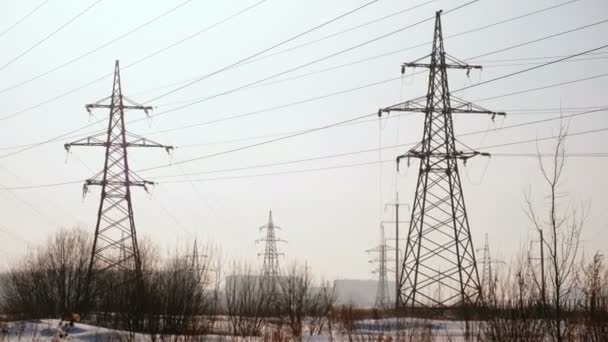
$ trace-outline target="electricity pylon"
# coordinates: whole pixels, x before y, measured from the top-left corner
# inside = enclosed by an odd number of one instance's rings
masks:
[[[491,300],[495,300],[495,286],[496,282],[492,266],[492,264],[500,264],[504,262],[491,258],[489,243],[488,235],[486,232],[484,246],[481,250],[483,252],[482,267],[481,287],[486,299]]]
[[[493,116],[505,114],[488,110],[452,96],[449,91],[447,69],[480,69],[482,66],[470,65],[449,56],[444,49],[441,22],[441,11],[437,11],[436,16],[432,53],[411,63],[402,64],[402,74],[406,67],[424,67],[429,69],[427,95],[379,110],[379,115],[393,111],[419,112],[426,114],[422,141],[397,159],[397,166],[402,158],[420,158],[418,179],[400,276],[400,303],[404,306],[422,306],[441,307],[474,304],[483,300],[475,256],[458,168],[458,160],[466,161],[476,155],[489,155],[476,151],[457,151],[453,128],[452,113],[485,113]],[[438,296],[432,294],[437,289],[449,292]],[[418,62],[430,56],[430,63]]]
[[[409,204],[403,204],[399,202],[399,195],[396,191],[395,203],[387,203],[385,206],[385,210],[387,206],[395,206],[395,221],[393,222],[395,225],[395,248],[394,246],[395,257],[394,261],[395,265],[395,270],[394,268],[395,276],[395,307],[399,307],[400,286],[399,267],[400,246],[399,248],[400,238],[400,223],[409,223],[409,221],[400,221],[399,217],[400,211],[400,207],[407,206],[409,210]],[[383,221],[383,222],[392,223],[389,221]]]
[[[90,185],[101,186],[101,194],[98,211],[92,250],[87,275],[87,288],[91,285],[94,273],[110,270],[134,271],[138,284],[141,280],[141,264],[132,204],[131,187],[146,187],[155,183],[143,179],[136,175],[130,168],[127,153],[128,148],[135,147],[149,147],[162,148],[169,152],[173,147],[160,144],[139,136],[128,133],[125,128],[124,110],[143,110],[147,114],[153,107],[138,104],[128,99],[122,94],[119,62],[117,59],[115,66],[112,95],[92,104],[87,104],[85,107],[89,113],[95,108],[110,109],[107,131],[66,144],[64,149],[68,150],[73,146],[96,146],[105,148],[105,158],[103,170],[86,181],[83,188],[85,195]]]
[[[393,260],[387,258],[389,251],[394,250],[386,242],[383,223],[380,226],[380,244],[373,248],[366,251],[369,253],[377,253],[378,256],[368,262],[379,265],[371,272],[378,275],[378,286],[375,301],[375,307],[380,308],[388,308],[390,305],[390,299],[387,275],[389,271],[394,271],[386,266],[388,262]]]
[[[279,257],[285,254],[278,252],[277,243],[284,242],[287,241],[277,238],[275,230],[282,229],[274,224],[271,210],[269,213],[268,223],[260,228],[260,231],[265,231],[265,237],[256,241],[258,243],[264,242],[264,251],[257,256],[263,256],[263,264],[261,273],[263,290],[269,295],[274,297],[277,290],[277,284],[280,273]]]

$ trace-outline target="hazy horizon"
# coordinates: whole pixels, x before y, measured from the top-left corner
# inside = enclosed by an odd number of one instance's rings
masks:
[[[107,117],[107,111],[95,110],[90,117],[83,106],[111,95],[111,75],[87,84],[113,72],[114,60],[120,60],[124,95],[142,104],[173,89],[179,89],[150,103],[157,115],[147,120],[141,112],[127,112],[128,124],[128,131],[177,147],[170,157],[162,150],[130,150],[130,165],[142,177],[159,183],[148,192],[133,189],[135,221],[139,237],[149,237],[166,250],[197,241],[218,245],[226,259],[261,263],[255,241],[262,237],[258,228],[266,223],[270,209],[286,243],[280,246],[286,265],[293,260],[306,261],[316,275],[329,279],[375,279],[367,250],[378,244],[380,220],[392,220],[394,212],[384,204],[394,202],[397,190],[401,203],[412,204],[419,161],[403,162],[397,176],[393,160],[408,147],[388,148],[421,140],[424,114],[392,115],[387,119],[366,118],[363,123],[349,124],[214,157],[207,156],[293,133],[361,116],[426,93],[427,71],[408,69],[401,78],[400,64],[428,55],[433,32],[432,20],[269,80],[266,84],[215,96],[349,48],[434,16],[435,10],[454,8],[468,1],[381,0],[265,54],[288,50],[220,73],[179,90],[186,82],[206,75],[362,5],[368,1],[268,1],[141,62],[137,62],[259,1],[203,2],[192,1],[135,32],[64,67],[21,86],[13,87],[107,43],[183,2],[179,0],[156,2],[103,0],[52,37],[11,63],[17,57],[94,2],[50,1],[30,17],[0,37],[4,49],[0,59],[0,189],[0,272],[59,227],[81,226],[93,234],[100,190],[93,186],[83,201],[81,181],[103,169],[103,148],[74,147],[67,156],[63,144],[77,139],[73,134],[10,156],[24,146],[50,139]],[[558,133],[559,119],[507,129],[501,127],[558,117],[606,107],[608,49],[604,50],[463,91],[455,95],[492,110],[508,112],[506,118],[481,115],[455,115],[455,134],[484,131],[458,139],[467,145],[495,155],[490,158],[477,157],[459,166],[475,249],[482,247],[487,233],[494,257],[507,261],[536,236],[524,211],[524,194],[530,189],[540,214],[547,193],[534,154],[552,152],[553,140],[540,140]],[[463,60],[608,19],[608,2],[600,0],[556,1],[505,1],[482,0],[443,16],[446,52]],[[582,238],[583,253],[608,252],[608,223],[606,136],[608,121],[605,110],[565,118],[570,134],[565,147],[569,156],[561,187],[562,207],[585,205],[588,215]],[[545,62],[606,45],[608,21],[562,35],[473,59],[485,68],[481,71],[450,70],[451,91]],[[31,0],[0,5],[0,33],[40,2]],[[476,29],[566,2],[563,6],[483,29]],[[345,30],[420,5],[413,9],[361,27]],[[99,132],[107,125],[104,121],[83,131]],[[215,97],[181,109],[171,110],[209,96]],[[393,237],[393,225],[386,224],[386,237]],[[409,220],[409,210],[402,210],[401,217]],[[492,147],[522,141],[526,143]]]

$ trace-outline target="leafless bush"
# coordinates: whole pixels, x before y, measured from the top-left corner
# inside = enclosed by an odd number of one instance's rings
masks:
[[[583,322],[582,323],[581,336],[582,340],[594,342],[608,341],[608,271],[604,263],[603,255],[597,252],[587,266],[582,264],[582,284],[582,288],[585,297]]]
[[[234,264],[232,275],[226,278],[225,289],[225,295],[226,307],[232,334],[243,336],[260,336],[266,319],[270,313],[270,299],[266,296],[261,295],[263,287],[262,279],[254,273],[252,267],[246,264]]]
[[[497,287],[495,291],[495,296],[489,297],[487,312],[487,320],[482,323],[482,334],[487,341],[499,341],[543,342],[545,333],[545,326],[539,314],[543,310],[539,305],[539,295],[533,282],[529,268],[529,264],[525,258],[525,253],[521,253],[504,276],[497,276]]]
[[[335,287],[327,282],[322,281],[320,286],[314,295],[314,299],[309,307],[308,313],[308,317],[306,320],[306,324],[308,328],[308,332],[310,336],[321,334],[326,329],[331,335],[331,314],[336,301]]]
[[[544,163],[540,153],[538,153],[538,161],[541,174],[548,189],[547,220],[542,220],[536,210],[530,195],[526,195],[526,213],[530,221],[539,232],[548,231],[548,237],[542,239],[541,243],[543,248],[547,251],[547,267],[542,269],[541,276],[547,273],[549,284],[545,286],[545,279],[538,280],[538,274],[533,272],[535,284],[544,284],[540,290],[544,297],[545,292],[550,294],[548,304],[547,299],[543,298],[543,303],[548,311],[549,315],[545,321],[548,326],[548,331],[553,340],[560,342],[567,336],[571,335],[572,323],[563,321],[566,319],[563,310],[564,301],[570,296],[571,290],[575,288],[576,274],[575,266],[580,245],[580,237],[586,217],[584,207],[579,210],[569,203],[560,203],[560,197],[564,197],[560,192],[562,176],[566,166],[565,148],[567,129],[564,125],[560,123],[560,130],[556,140],[555,148],[548,163]]]
[[[61,229],[49,238],[45,246],[29,251],[26,257],[20,262],[12,267],[2,301],[6,312],[19,315],[23,318],[32,318],[50,316],[57,317],[66,312],[71,312],[81,308],[84,304],[86,276],[90,253],[91,241],[83,230],[76,228],[71,229]]]
[[[212,329],[217,311],[219,286],[211,265],[214,251],[208,248],[201,250],[195,247],[181,251],[177,250],[167,258],[160,258],[156,248],[149,241],[140,244],[140,256],[142,263],[142,279],[138,282],[135,270],[130,269],[119,272],[103,272],[96,275],[95,280],[97,309],[94,315],[94,320],[96,324],[114,328],[147,333],[153,341],[159,339],[165,341],[190,336],[206,334]]]
[[[145,310],[145,320],[148,325],[147,332],[151,334],[158,333],[164,342],[185,335],[204,335],[210,331],[214,322],[217,307],[218,289],[215,285],[214,274],[211,270],[212,254],[208,253],[203,253],[195,246],[192,250],[187,250],[181,253],[177,251],[162,264],[159,270],[150,275],[146,285],[146,294],[147,300]]]
[[[300,339],[304,333],[304,327],[307,327],[309,335],[319,334],[328,324],[329,315],[335,301],[335,290],[326,283],[321,282],[320,286],[314,288],[311,274],[307,266],[300,266],[295,263],[289,267],[286,275],[279,278],[279,283],[276,301],[276,310],[280,319],[282,324],[288,328],[293,338]]]

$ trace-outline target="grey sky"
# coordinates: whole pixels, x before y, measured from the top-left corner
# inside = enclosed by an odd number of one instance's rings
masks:
[[[315,272],[329,278],[370,277],[365,249],[377,244],[379,219],[393,217],[381,204],[392,200],[397,187],[403,202],[412,201],[418,164],[404,165],[396,180],[394,163],[256,177],[237,177],[390,160],[406,150],[401,148],[286,165],[190,176],[196,182],[168,183],[172,180],[186,180],[185,173],[221,170],[316,157],[413,142],[421,138],[423,117],[416,115],[338,127],[226,155],[140,173],[144,177],[161,182],[149,193],[135,191],[135,218],[139,235],[148,235],[166,248],[195,238],[216,242],[230,258],[256,259],[255,240],[270,208],[288,243],[283,249],[287,259],[307,260]],[[157,150],[134,151],[128,156],[136,170],[206,155],[265,140],[224,141],[299,131],[355,117],[426,93],[426,73],[306,103],[233,120],[159,134],[153,132],[264,109],[398,77],[401,63],[429,54],[429,44],[402,52],[307,77],[239,91],[128,126],[130,131],[164,143],[180,146],[171,158]],[[123,71],[123,93],[135,101],[146,102],[184,81],[210,73],[356,7],[367,1],[268,0],[250,11]],[[139,31],[47,76],[0,94],[2,118],[66,92],[112,72],[114,60],[119,58],[123,67],[257,2],[195,0]],[[544,192],[534,158],[496,156],[490,159],[476,158],[460,169],[475,246],[480,247],[487,232],[494,251],[507,258],[529,238],[530,226],[522,210],[523,195],[530,185],[540,208]],[[0,72],[0,91],[37,75],[97,47],[179,4],[183,1],[103,0],[67,27]],[[94,188],[83,202],[80,183],[39,189],[0,191],[0,266],[25,252],[28,243],[40,242],[59,226],[81,225],[92,231],[100,192]],[[460,139],[474,148],[555,135],[559,120],[500,131],[500,127],[557,116],[557,109],[548,114],[530,114],[530,110],[606,106],[606,76],[595,79],[533,92],[476,102],[492,110],[513,110],[511,115],[492,122],[488,116],[458,117],[455,122],[456,133],[497,128],[484,134],[471,135]],[[437,9],[450,9],[467,1],[436,1],[400,15],[216,75],[153,102],[157,114],[190,101],[220,93],[331,54],[432,16]],[[463,59],[596,22],[608,19],[608,3],[603,0],[580,0],[536,15],[446,40],[447,53]],[[42,141],[108,116],[100,110],[91,119],[82,106],[110,95],[112,78],[108,78],[14,117],[0,121],[0,156],[14,150],[5,148]],[[75,139],[66,138],[0,160],[0,183],[3,188],[78,180],[90,177],[102,168],[103,150],[92,148],[74,148],[67,159],[62,144]],[[607,44],[608,22],[548,40],[479,58],[486,68],[467,77],[457,70],[449,75],[452,90],[532,66],[527,64],[551,59],[512,61],[516,59],[567,55]],[[598,249],[606,252],[608,212],[605,198],[608,182],[604,176],[608,158],[569,158],[563,189],[568,198],[591,206],[584,234],[584,249],[587,255]],[[579,61],[565,62],[461,92],[456,95],[472,101],[509,93],[608,73],[608,49]],[[0,39],[0,67],[90,5],[94,1],[52,0]],[[483,0],[443,17],[444,35],[449,36],[567,1]],[[278,78],[288,78],[431,41],[433,21],[428,22]],[[276,50],[280,51],[425,2],[382,0]],[[567,152],[606,152],[606,131],[568,138]],[[41,2],[29,0],[0,3],[0,32]],[[608,127],[605,111],[571,118],[569,130],[577,132]],[[535,153],[535,142],[486,150],[495,153]],[[550,152],[551,142],[540,142],[539,150]],[[143,118],[143,113],[128,113],[129,120]]]

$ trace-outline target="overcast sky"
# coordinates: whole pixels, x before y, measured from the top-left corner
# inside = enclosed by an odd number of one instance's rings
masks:
[[[193,0],[112,44],[106,44],[185,1],[51,0],[0,38],[0,258],[3,269],[31,246],[45,240],[57,227],[81,226],[93,233],[100,189],[92,189],[83,201],[81,183],[40,188],[7,190],[16,187],[85,180],[102,169],[104,152],[99,148],[73,148],[68,156],[62,145],[78,138],[74,135],[9,156],[21,146],[48,140],[107,117],[107,112],[97,111],[90,117],[83,106],[110,95],[113,66],[116,59],[121,60],[124,95],[142,104],[189,81],[220,69],[358,7],[367,1],[267,0],[240,15],[224,20],[259,0],[219,1]],[[255,243],[270,209],[285,241],[283,261],[306,260],[315,273],[330,278],[373,278],[365,250],[377,244],[379,222],[395,214],[383,204],[394,200],[397,189],[404,204],[413,201],[418,161],[396,175],[394,162],[380,163],[406,151],[406,147],[258,168],[251,167],[410,143],[421,139],[423,115],[392,116],[381,122],[373,118],[215,157],[139,172],[140,176],[160,183],[148,194],[138,188],[133,195],[138,236],[148,236],[167,249],[195,238],[220,245],[226,257],[259,262]],[[322,58],[432,17],[436,10],[453,8],[467,1],[381,0],[265,54],[280,53],[225,71],[150,102],[156,114],[226,92],[230,93],[129,125],[127,130],[179,148],[170,156],[159,150],[132,150],[128,157],[135,171],[175,163],[372,113],[383,107],[425,94],[427,74],[411,70],[401,79],[400,64],[429,54],[433,31],[432,20],[269,80],[264,84],[237,91],[232,90]],[[491,158],[477,157],[460,170],[474,243],[479,249],[487,232],[493,253],[507,260],[534,235],[523,211],[524,193],[531,189],[540,212],[546,192],[535,158],[503,155],[536,152],[537,144],[532,140],[557,134],[559,119],[505,130],[501,127],[559,116],[560,106],[566,115],[588,111],[587,107],[607,107],[608,48],[582,57],[479,86],[455,94],[490,109],[508,111],[506,119],[461,115],[454,119],[456,134],[482,130],[486,133],[464,136],[459,140],[474,148],[528,140],[532,142],[482,150],[497,154]],[[554,1],[482,0],[442,17],[447,53],[463,60],[608,19],[608,3],[604,0]],[[608,22],[475,59],[486,67],[468,76],[460,70],[450,71],[450,85],[453,90],[559,58],[608,44]],[[608,203],[606,199],[608,158],[586,155],[569,158],[562,184],[563,207],[585,203],[590,208],[583,236],[585,254],[608,249]],[[567,138],[567,153],[607,153],[606,130]],[[0,3],[0,33],[39,4],[39,0]],[[565,119],[571,133],[608,128],[607,112],[600,111]],[[451,38],[446,37],[567,2],[567,4],[523,18]],[[99,3],[23,56],[18,57],[90,5]],[[19,85],[86,53],[86,57],[27,83]],[[492,97],[577,80],[581,81],[498,98]],[[188,128],[183,127],[252,112],[256,114]],[[539,141],[538,150],[550,153],[553,141]],[[145,118],[142,112],[127,112],[128,121]],[[101,123],[77,133],[97,132],[105,126]],[[268,109],[317,97],[323,98],[276,109]],[[384,20],[341,32],[400,11]],[[341,33],[295,49],[290,49],[336,33]],[[387,226],[387,236],[393,236],[393,226]],[[203,33],[193,34],[219,22]]]

